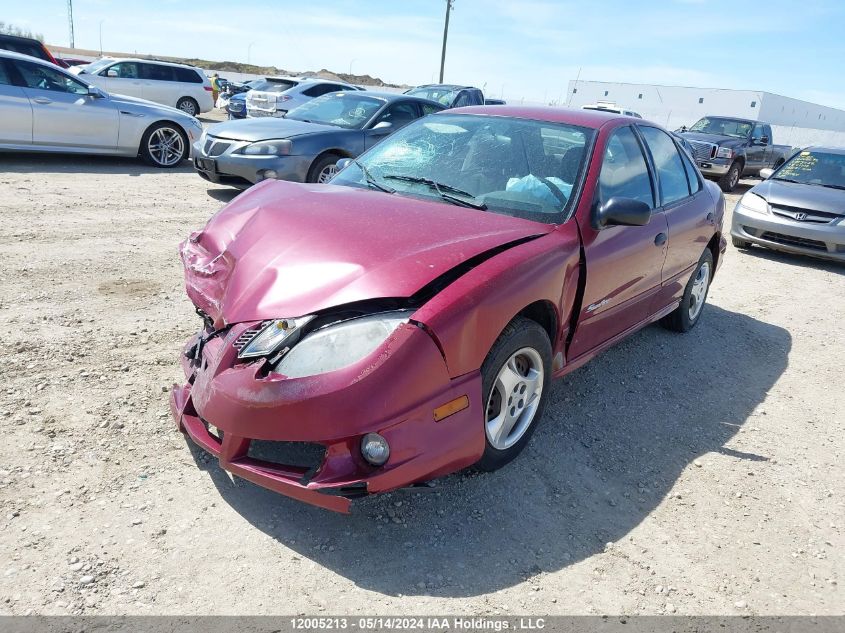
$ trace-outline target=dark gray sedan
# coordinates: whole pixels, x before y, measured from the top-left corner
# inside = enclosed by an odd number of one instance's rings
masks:
[[[845,149],[813,147],[797,153],[777,170],[764,169],[759,173],[765,180],[748,191],[738,202],[733,214],[731,232],[733,246],[747,248],[753,244],[783,251],[845,262]]]
[[[302,182],[326,182],[337,173],[337,162],[344,158],[354,158],[393,132],[416,119],[443,109],[442,105],[428,100],[400,94],[368,92],[341,92],[324,95],[288,112],[285,118],[261,118],[232,121],[211,126],[194,146],[194,165],[200,176],[212,182],[244,189],[265,179],[278,179]]]

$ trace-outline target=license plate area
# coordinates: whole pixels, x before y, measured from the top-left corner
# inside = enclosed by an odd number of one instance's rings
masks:
[[[196,158],[196,164],[197,168],[203,171],[215,173],[217,172],[217,165],[216,160],[212,159],[204,158]]]

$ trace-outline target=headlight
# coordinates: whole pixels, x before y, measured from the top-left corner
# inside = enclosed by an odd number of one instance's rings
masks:
[[[292,142],[289,140],[272,140],[253,143],[243,148],[240,153],[246,155],[256,155],[273,156],[290,155],[292,148]]]
[[[749,191],[740,199],[739,204],[745,208],[752,211],[765,214],[769,210],[767,201],[765,199],[758,195]]]
[[[717,157],[720,158],[729,158],[727,159],[733,158],[734,153],[731,148],[724,147],[720,147],[717,152]]]
[[[273,321],[264,327],[261,331],[251,338],[238,354],[238,358],[251,358],[265,356],[275,352],[303,326],[315,317],[307,316],[297,319],[282,319]]]
[[[372,353],[403,323],[407,322],[413,311],[405,311],[380,314],[357,318],[319,329],[307,335],[288,352],[273,370],[290,378],[296,378],[314,375],[336,370],[351,365]]]

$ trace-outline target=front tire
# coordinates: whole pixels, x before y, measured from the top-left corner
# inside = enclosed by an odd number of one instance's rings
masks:
[[[713,257],[709,248],[705,250],[687,284],[680,304],[674,311],[661,320],[661,324],[668,329],[683,333],[687,332],[693,328],[699,320],[706,300],[713,274]]]
[[[195,117],[199,114],[200,110],[199,106],[196,100],[190,97],[182,97],[177,103],[177,108],[182,111],[191,116]]]
[[[485,449],[483,455],[476,465],[480,470],[491,471],[501,468],[512,460],[523,450],[543,414],[547,402],[551,378],[551,364],[552,350],[548,334],[538,323],[523,317],[516,317],[505,329],[493,345],[482,366],[482,393],[485,399],[484,419]]]
[[[337,162],[342,158],[335,154],[327,154],[322,156],[312,164],[307,177],[307,182],[324,184],[330,181],[338,171]]]
[[[161,168],[174,168],[189,156],[189,148],[187,136],[177,124],[166,122],[161,122],[151,126],[144,134],[141,141],[139,152],[143,160],[153,166]]]
[[[727,173],[718,180],[718,183],[723,192],[730,193],[737,185],[741,176],[742,166],[739,161],[735,161],[731,166]]]

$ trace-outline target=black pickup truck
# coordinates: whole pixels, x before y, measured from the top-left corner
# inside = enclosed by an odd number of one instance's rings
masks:
[[[688,128],[684,127],[676,132],[688,141],[694,152],[694,157],[702,173],[706,176],[717,180],[722,190],[728,192],[734,190],[741,176],[758,176],[761,169],[780,167],[792,152],[792,148],[784,145],[772,145],[772,129],[768,123],[752,120],[715,116],[706,116]]]

